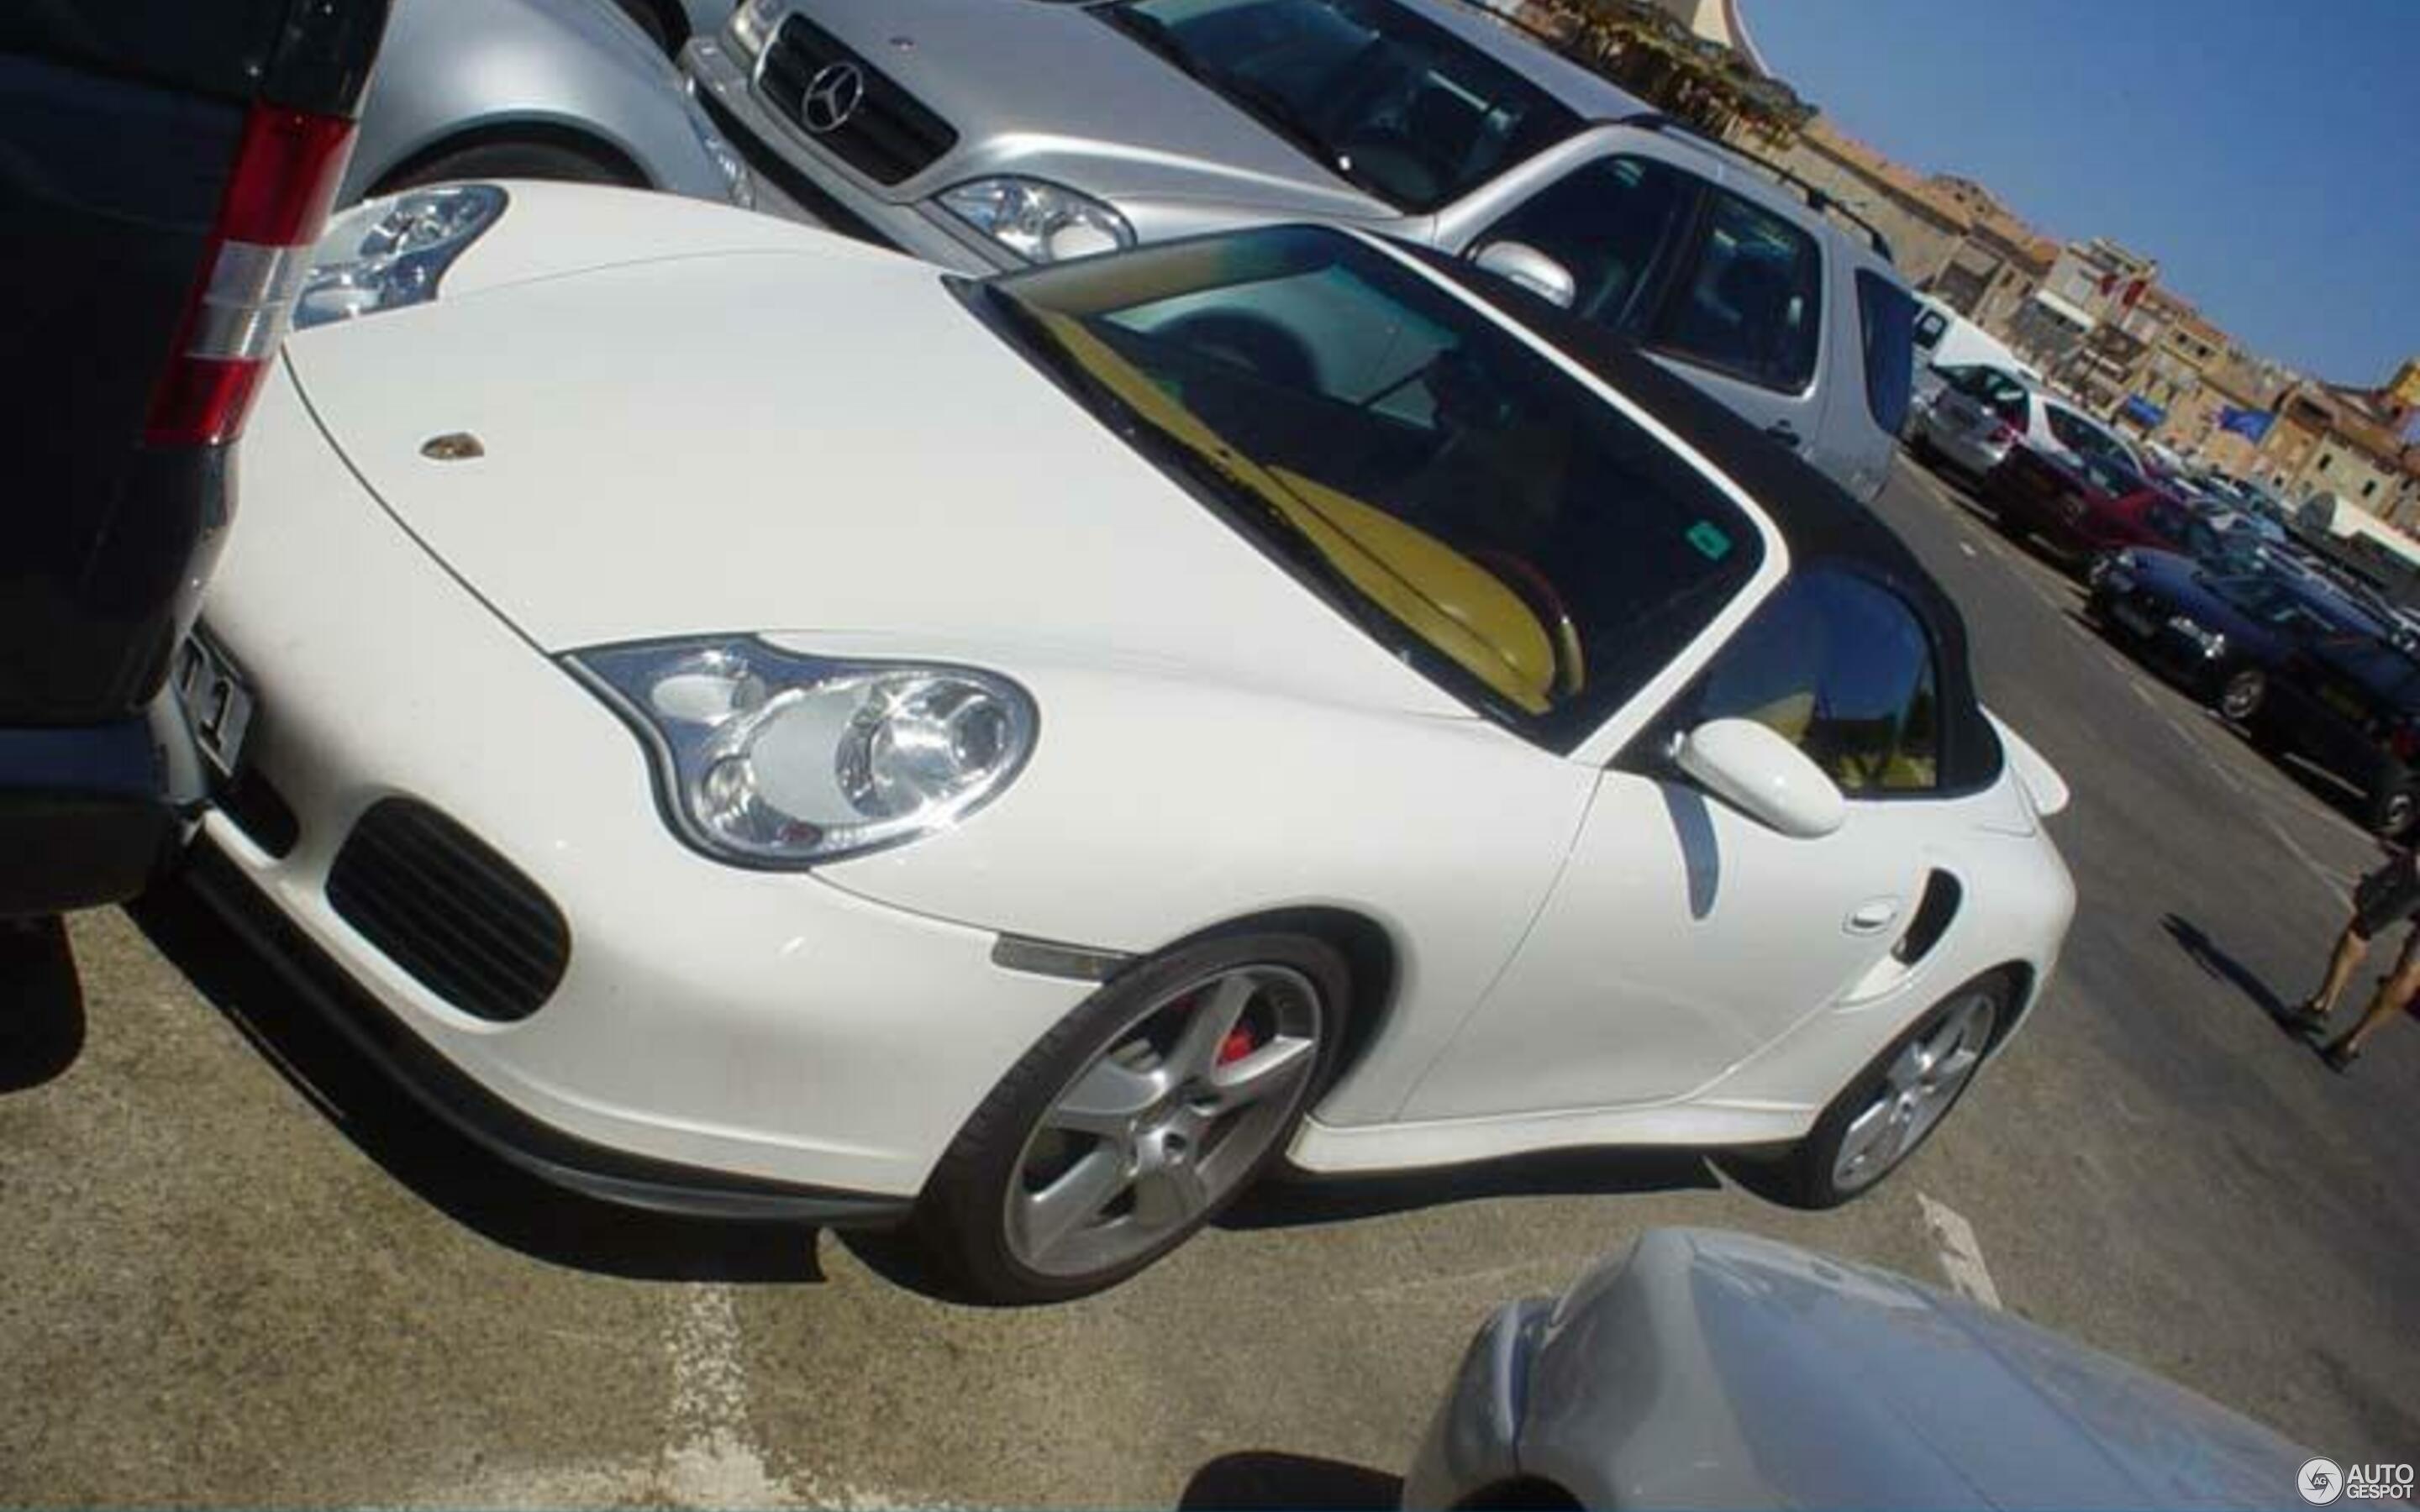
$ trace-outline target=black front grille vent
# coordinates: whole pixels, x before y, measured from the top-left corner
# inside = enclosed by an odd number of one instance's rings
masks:
[[[352,928],[440,998],[467,1013],[501,1023],[525,1018],[548,1000],[566,968],[570,946],[569,929],[561,912],[536,884],[461,825],[422,803],[391,797],[375,804],[359,820],[335,856],[325,888],[332,907]]]
[[[766,52],[759,79],[762,91],[784,115],[806,130],[816,143],[879,184],[895,185],[930,165],[955,144],[957,134],[948,123],[826,31],[799,16],[790,16]],[[828,119],[833,105],[845,105],[845,113],[836,125]],[[829,87],[816,100],[810,100],[821,75]],[[855,80],[840,78],[842,65],[855,70]]]

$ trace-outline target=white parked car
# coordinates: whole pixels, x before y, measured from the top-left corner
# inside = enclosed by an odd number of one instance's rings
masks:
[[[2065,801],[2057,777],[1977,705],[1958,614],[1899,542],[1844,494],[1680,381],[1624,351],[1568,356],[1556,311],[1447,260],[1342,230],[1287,227],[1202,239],[980,282],[772,219],[615,190],[446,187],[372,206],[333,230],[246,445],[246,505],[182,679],[230,774],[197,872],[205,892],[318,981],[337,1022],[429,1105],[524,1169],[594,1195],[668,1210],[917,1225],[968,1288],[1005,1300],[1064,1297],[1111,1283],[1174,1246],[1278,1156],[1311,1172],[1379,1171],[1590,1144],[1758,1148],[1807,1203],[1848,1198],[1912,1150],[2039,997],[2072,910],[2072,885],[2039,818]]]

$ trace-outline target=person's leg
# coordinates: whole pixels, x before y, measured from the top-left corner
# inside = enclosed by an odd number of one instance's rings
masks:
[[[2330,1063],[2340,1068],[2360,1054],[2366,1041],[2387,1021],[2404,1012],[2420,994],[2420,924],[2415,924],[2409,932],[2396,968],[2382,980],[2359,1021],[2340,1038],[2323,1048]]]
[[[2361,920],[2357,915],[2346,927],[2336,943],[2321,988],[2297,1009],[2295,1016],[2315,1021],[2323,1020],[2332,1013],[2338,999],[2366,953],[2370,940],[2362,929]],[[2411,948],[2407,945],[2406,957],[2411,955]]]

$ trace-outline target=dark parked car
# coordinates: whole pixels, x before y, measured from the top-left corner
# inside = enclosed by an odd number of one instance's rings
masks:
[[[2114,639],[2121,640],[2233,720],[2245,723],[2258,714],[2279,666],[2297,650],[2316,640],[2351,637],[2377,638],[2379,624],[2317,581],[2267,573],[2233,571],[2180,554],[2145,549],[2122,551],[2096,570],[2085,611]]]
[[[2149,485],[2124,447],[2104,432],[2091,433],[2077,427],[2072,440],[2061,435],[2062,449],[2022,439],[1984,478],[1979,491],[2005,531],[2020,538],[2035,535],[2059,556],[2080,567],[2100,553],[2131,546],[2158,544],[2143,518],[2152,502],[2172,498]]]
[[[350,147],[356,111],[384,24],[388,0],[16,0],[0,10],[0,358],[19,378],[7,410],[9,507],[0,532],[0,932],[22,941],[30,919],[128,897],[143,887],[180,839],[180,804],[198,795],[201,766],[169,680],[200,588],[234,508],[230,452],[261,374],[275,358],[305,250],[320,232]],[[206,754],[214,711],[203,707],[197,722]],[[197,670],[193,689],[206,702],[209,684]]]
[[[2327,771],[2358,794],[2360,817],[2377,833],[2394,838],[2407,834],[2420,816],[2420,659],[2381,640],[2362,638],[2312,642],[2288,657],[2274,675],[2252,725],[2256,739],[2274,751],[2300,755]]]

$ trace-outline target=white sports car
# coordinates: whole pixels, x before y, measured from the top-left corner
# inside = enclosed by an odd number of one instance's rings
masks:
[[[310,981],[339,1026],[426,1103],[522,1168],[608,1199],[692,1212],[917,1226],[969,1291],[1038,1301],[1110,1285],[1180,1242],[1276,1157],[1313,1173],[1399,1170],[1574,1145],[1683,1145],[1762,1151],[1801,1202],[1844,1200],[1915,1149],[2039,997],[2073,908],[2072,882],[2039,821],[2066,799],[2057,776],[1977,704],[1959,615],[1899,542],[1833,486],[1679,382],[1481,270],[1344,231],[1280,226],[975,281],[764,217],[610,190],[454,186],[370,204],[332,229],[243,452],[243,514],[179,678],[223,774],[196,885]]]

